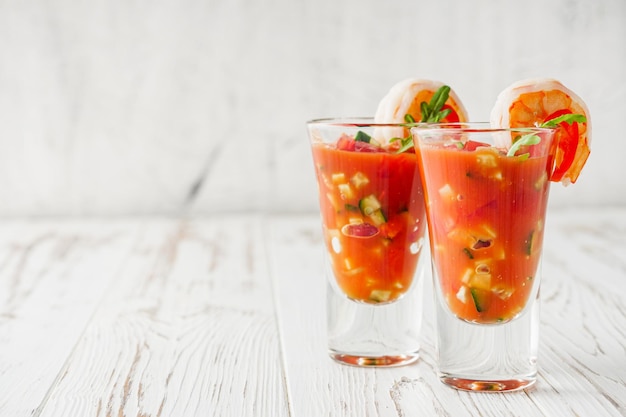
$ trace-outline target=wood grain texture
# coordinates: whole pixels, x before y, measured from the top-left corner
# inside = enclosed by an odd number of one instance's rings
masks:
[[[270,282],[263,252],[263,237],[258,219],[250,217],[196,223],[183,221],[155,220],[140,222],[128,229],[135,232],[131,244],[117,245],[112,241],[109,249],[123,256],[108,263],[106,259],[82,259],[66,266],[76,279],[64,286],[57,284],[57,293],[68,293],[71,297],[49,301],[61,304],[81,303],[90,306],[88,314],[66,305],[67,314],[83,317],[74,333],[62,330],[73,321],[59,315],[50,316],[48,303],[31,308],[39,315],[14,323],[18,331],[29,331],[30,339],[39,339],[39,349],[21,351],[21,363],[12,363],[13,371],[1,369],[0,376],[4,402],[0,402],[0,415],[70,416],[186,416],[209,415],[232,416],[287,415],[287,406]],[[45,358],[37,358],[41,351],[54,347],[46,343],[51,334],[66,341],[47,355],[55,367],[51,369]],[[42,367],[48,380],[40,381],[17,398],[4,397],[30,385]],[[20,340],[2,338],[1,351],[18,350],[22,344]],[[77,273],[85,270],[107,276],[103,283],[93,282],[92,277]],[[52,268],[53,262],[41,258],[36,268]],[[31,230],[37,242],[42,239],[34,226]],[[2,281],[11,284],[11,275],[4,274]],[[96,236],[109,228],[103,227],[94,229]],[[24,281],[38,274],[24,274]],[[94,300],[83,299],[91,294]]]
[[[626,211],[608,209],[592,211],[554,211],[549,216],[544,252],[540,338],[539,375],[537,386],[527,391],[504,394],[479,394],[455,391],[442,385],[436,377],[433,355],[432,303],[427,299],[432,287],[426,284],[425,314],[421,358],[416,365],[395,369],[359,369],[337,365],[326,356],[323,314],[324,287],[320,253],[322,245],[318,219],[285,218],[273,220],[272,251],[272,268],[277,290],[277,303],[290,397],[294,416],[331,415],[407,416],[422,415],[451,416],[626,416],[626,310],[622,301],[626,278]],[[299,275],[294,279],[290,264],[283,260],[300,258]],[[294,294],[302,294],[295,302]]]
[[[127,254],[127,248],[134,237],[135,226],[119,224],[103,227],[90,223],[60,221],[53,224],[21,221],[9,221],[0,226],[0,416],[22,416],[36,413],[90,320],[102,296],[111,285],[117,269]]]
[[[626,415],[626,309],[623,302],[626,276],[626,209],[578,210],[549,212],[546,231],[543,270],[539,378],[533,390],[506,394],[483,394],[454,391],[440,383],[435,372],[431,285],[425,287],[421,359],[415,365],[390,369],[365,369],[337,365],[327,357],[326,346],[320,222],[317,215],[268,216],[239,215],[192,219],[22,220],[0,222],[0,416],[156,417],[161,416],[386,416],[621,416]]]

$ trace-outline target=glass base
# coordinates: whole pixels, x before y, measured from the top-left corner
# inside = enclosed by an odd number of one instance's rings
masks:
[[[327,296],[327,313],[328,351],[331,358],[342,364],[365,367],[390,367],[406,365],[418,361],[420,345],[419,335],[422,317],[422,279],[418,277],[412,289],[399,300],[388,304],[374,305],[355,302],[338,293],[329,284]]]
[[[428,263],[419,261],[411,288],[400,298],[393,302],[381,304],[368,304],[348,299],[334,284],[331,270],[326,270],[327,276],[326,311],[328,344],[327,349],[330,357],[339,364],[360,367],[398,367],[416,362],[419,358],[424,276]],[[427,251],[422,251],[421,257],[428,255]]]
[[[539,327],[539,313],[540,303],[538,295],[529,300],[525,310],[517,317],[511,321],[498,324],[479,324],[465,321],[455,316],[450,312],[441,296],[436,301],[437,343],[437,365],[439,378],[446,385],[461,390],[487,392],[500,392],[521,390],[530,387],[536,382]]]
[[[392,355],[380,356],[375,357],[373,356],[366,356],[346,354],[330,351],[329,354],[332,359],[341,364],[362,367],[395,367],[404,366],[415,362],[419,359],[419,355],[417,352],[414,354]]]
[[[486,380],[480,380],[464,378],[447,375],[440,375],[441,382],[453,388],[466,391],[493,392],[517,391],[529,388],[535,384],[536,378],[497,380],[490,381]]]

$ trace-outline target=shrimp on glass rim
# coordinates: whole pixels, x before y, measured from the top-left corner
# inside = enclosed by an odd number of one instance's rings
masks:
[[[589,110],[583,100],[572,91],[557,80],[548,78],[522,80],[514,83],[500,93],[492,110],[490,119],[492,127],[502,128],[529,127],[538,126],[557,117],[569,114],[580,114],[586,118],[586,122],[562,122],[557,126],[552,153],[554,159],[552,172],[550,180],[554,182],[560,182],[564,185],[575,183],[590,153],[591,133],[591,127]]]
[[[438,81],[418,78],[410,78],[399,82],[392,87],[379,103],[375,116],[375,123],[406,123],[405,116],[410,115],[416,123],[424,120],[420,106],[423,102],[428,103],[439,89],[446,84]],[[454,91],[450,88],[446,102],[440,110],[450,110],[447,116],[443,118],[440,122],[468,122],[468,115],[462,103]],[[376,132],[377,140],[387,143],[393,138],[409,136],[409,130],[400,128],[385,128]]]

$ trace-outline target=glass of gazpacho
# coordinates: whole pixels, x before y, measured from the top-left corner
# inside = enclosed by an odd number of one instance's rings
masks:
[[[326,309],[329,353],[332,358],[341,363],[360,366],[398,366],[413,362],[418,359],[422,308],[422,278],[425,262],[419,262],[424,258],[426,221],[421,181],[414,148],[402,151],[402,139],[410,136],[409,128],[400,124],[376,124],[369,118],[319,119],[307,123],[318,187],[323,234],[327,285]],[[399,140],[383,140],[394,136]]]
[[[487,124],[445,124],[416,127],[412,131],[424,187],[431,250],[437,329],[438,371],[442,382],[460,389],[483,391],[503,391],[521,389],[535,383],[538,339],[540,268],[552,159],[550,155],[553,130],[542,128],[493,129]]]

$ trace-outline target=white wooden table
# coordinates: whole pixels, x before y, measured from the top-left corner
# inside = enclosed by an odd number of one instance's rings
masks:
[[[433,365],[433,329],[430,303],[426,301],[421,360],[415,365],[391,369],[360,369],[333,363],[325,353],[324,288],[321,264],[321,234],[317,215],[281,216],[245,215],[183,219],[164,218],[11,220],[0,221],[0,417],[39,416],[272,416],[314,417],[323,416],[626,416],[626,208],[549,212],[544,251],[539,378],[535,388],[517,393],[489,394],[458,392],[438,382]]]

